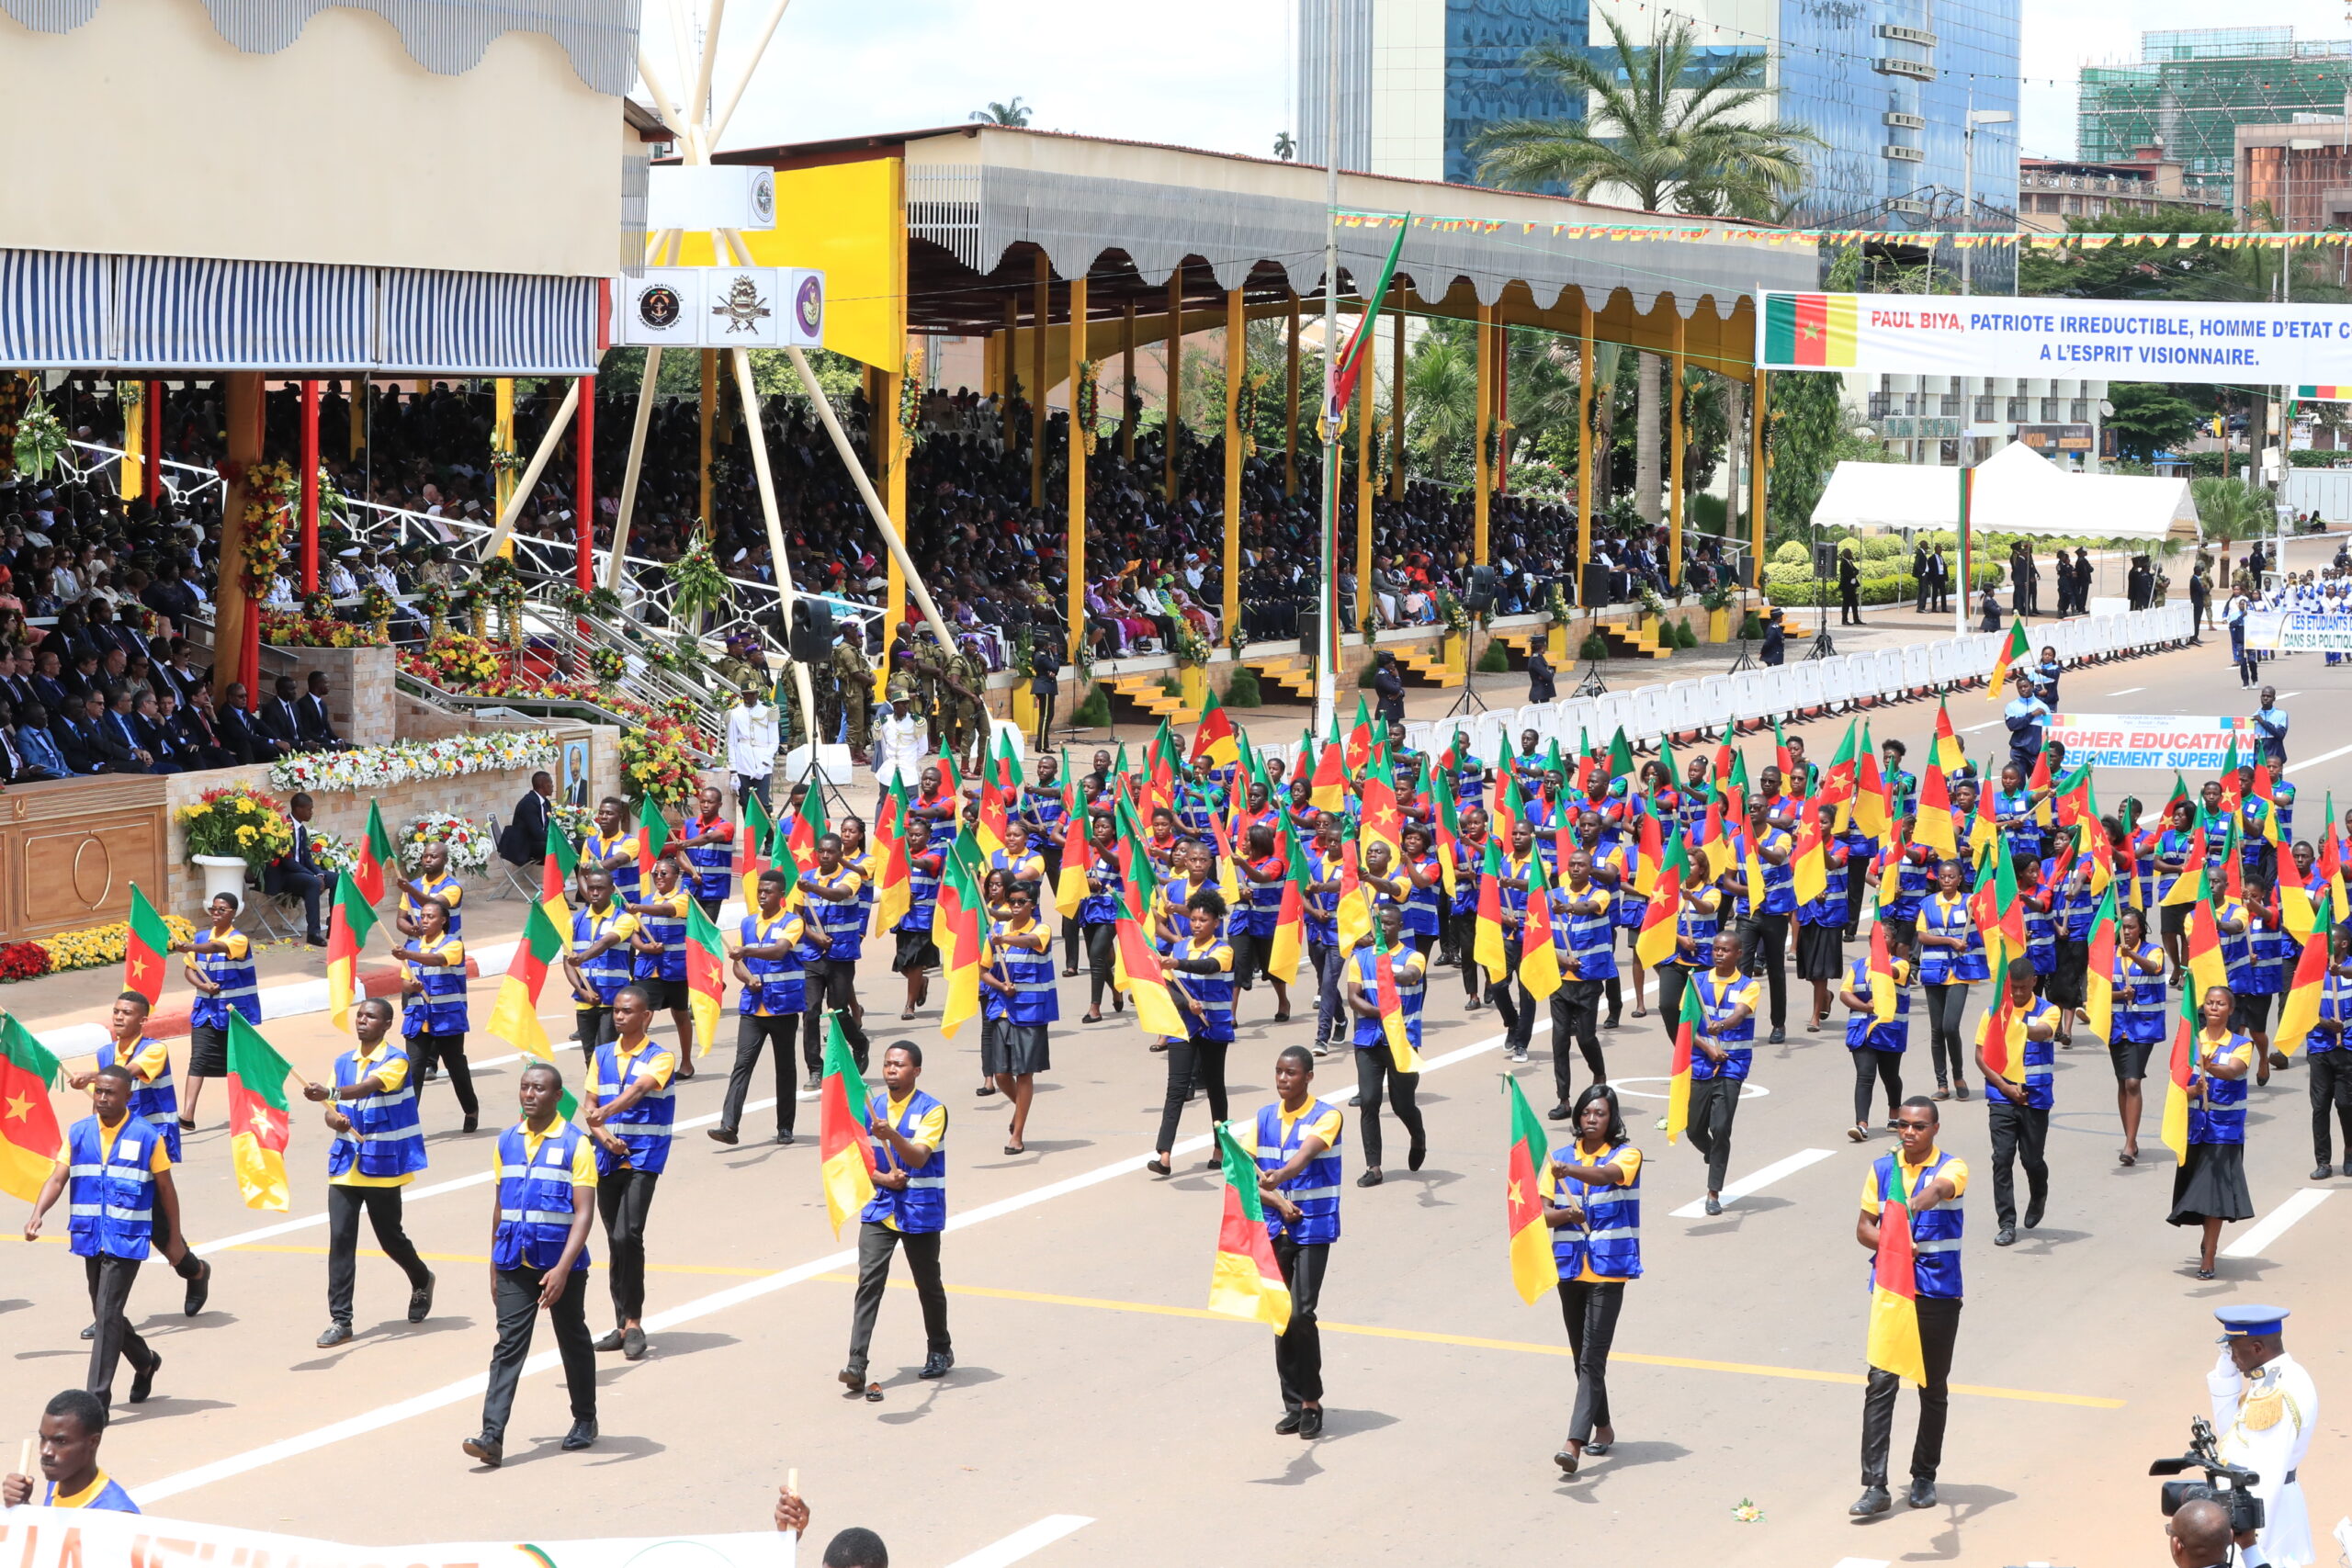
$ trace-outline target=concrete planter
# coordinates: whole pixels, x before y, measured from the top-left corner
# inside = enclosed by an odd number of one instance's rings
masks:
[[[1207,669],[1204,666],[1188,666],[1179,668],[1178,673],[1182,700],[1196,713],[1204,705],[1208,688]]]
[[[1707,611],[1706,640],[1712,643],[1719,643],[1730,641],[1732,634],[1731,612],[1726,608]]]
[[[248,864],[243,858],[205,855],[196,855],[189,857],[202,876],[202,895],[204,907],[209,908],[215,897],[224,893],[232,895],[242,908],[244,898]]]

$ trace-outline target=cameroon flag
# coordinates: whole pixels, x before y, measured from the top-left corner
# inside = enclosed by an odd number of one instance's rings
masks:
[[[2023,1088],[2025,1032],[2009,995],[2010,960],[2006,953],[1995,960],[1992,971],[1992,1006],[1980,1021],[1979,1039],[1984,1070]]]
[[[290,1114],[284,1087],[293,1069],[250,1022],[232,1011],[227,1053],[230,1123],[232,1135],[232,1168],[246,1207],[284,1212],[290,1203],[284,1157],[290,1132]],[[342,884],[354,898],[357,895],[346,873]]]
[[[1291,1293],[1282,1276],[1266,1227],[1256,1162],[1234,1134],[1232,1122],[1216,1125],[1216,1134],[1225,1181],[1224,1202],[1208,1303],[1211,1313],[1267,1324],[1278,1335],[1287,1330],[1292,1310]]]
[[[1808,796],[1802,809],[1792,861],[1793,894],[1800,906],[1811,905],[1825,896],[1826,886],[1826,852],[1814,800]]]
[[[123,987],[144,997],[152,1009],[160,1001],[170,940],[169,927],[134,882],[130,886],[131,901],[127,933]]]
[[[689,1014],[694,1027],[694,1050],[697,1060],[707,1054],[713,1044],[723,1005],[726,955],[722,936],[715,922],[704,911],[699,900],[688,899],[685,964]]]
[[[773,831],[773,819],[757,793],[745,795],[742,811],[742,821],[738,836],[738,863],[736,869],[746,884],[748,898],[755,897],[755,882],[760,872],[765,868],[764,855]]]
[[[1871,934],[1868,965],[1872,1016],[1880,1022],[1891,1022],[1896,1015],[1898,993],[1888,941],[1888,926],[1886,920],[1874,919]]]
[[[1988,679],[1988,696],[1999,701],[2007,679],[2013,663],[2030,654],[2030,640],[2021,615],[2014,619],[2007,639],[1997,653]]]
[[[1340,812],[1345,804],[1347,784],[1343,750],[1335,739],[1323,746],[1317,758],[1312,776],[1310,802],[1317,811]]]
[[[2171,907],[2188,903],[2193,899],[2203,901],[2209,898],[2205,876],[2207,858],[2206,838],[2200,827],[2191,827],[2189,849],[2183,858],[2182,868],[2158,900],[2159,907]]]
[[[1935,852],[1939,860],[1956,857],[1958,846],[1945,772],[1939,763],[1931,760],[1925,770],[1917,807],[1912,840]]]
[[[62,1133],[50,1097],[50,1089],[59,1071],[59,1061],[13,1016],[0,1014],[0,1190],[26,1202],[34,1202],[54,1168],[62,1145]]]
[[[1502,984],[1508,971],[1507,942],[1500,920],[1503,912],[1500,882],[1505,863],[1497,840],[1489,836],[1481,869],[1474,942],[1473,958],[1487,971],[1490,984]]]
[[[1647,969],[1656,970],[1676,956],[1679,918],[1683,902],[1681,889],[1687,868],[1683,837],[1679,832],[1666,852],[1654,878],[1643,920],[1634,944],[1634,957]]]
[[[1060,872],[1055,896],[1056,909],[1066,919],[1074,919],[1084,900],[1091,894],[1089,878],[1092,856],[1086,836],[1087,814],[1074,810],[1068,815],[1062,849]]]
[[[2087,952],[2083,1010],[2087,1032],[2103,1044],[2113,1045],[2113,1007],[2115,996],[2115,974],[2118,956],[2117,928],[2119,914],[2115,883],[2110,882],[2095,911]]]
[[[1359,844],[1350,841],[1342,844],[1340,874],[1335,923],[1339,950],[1347,954],[1371,935],[1374,926],[1370,891],[1362,884]]]
[[[2200,874],[2197,886],[2199,896],[2187,919],[2184,944],[2186,965],[2192,984],[2184,994],[2193,998],[2192,1013],[2210,989],[2228,984],[2227,966],[2221,949],[2212,900],[2204,877]]]
[[[1385,1037],[1396,1072],[1418,1074],[1421,1069],[1421,1060],[1411,1041],[1410,1029],[1402,1006],[1395,973],[1396,949],[1388,946],[1383,930],[1376,925],[1374,931],[1375,995]]]
[[[1512,1282],[1524,1302],[1531,1305],[1559,1283],[1550,1230],[1544,1220],[1550,1160],[1544,1128],[1514,1077],[1507,1072],[1500,1075],[1509,1103],[1510,1142],[1507,1156],[1507,1232]]]
[[[388,873],[397,861],[396,847],[382,821],[379,800],[371,799],[368,823],[364,835],[356,847],[356,862],[351,874],[371,906],[382,901],[386,892]]]
[[[2291,852],[2276,856],[2276,886],[2283,928],[2300,942],[2306,941],[2317,928],[2319,916]]]
[[[1194,762],[1205,761],[1211,770],[1236,766],[1238,760],[1238,748],[1233,725],[1214,691],[1209,689],[1205,694],[1190,754]]]
[[[1911,1195],[1903,1189],[1900,1158],[1887,1156],[1880,1191],[1879,1240],[1873,1264],[1873,1288],[1867,1336],[1866,1362],[1871,1368],[1886,1371],[1923,1386],[1926,1373],[1917,1303],[1916,1255],[1911,1225]]]
[[[571,913],[567,892],[578,870],[578,852],[568,834],[559,829],[550,817],[547,840],[547,854],[543,863],[540,905],[558,930],[569,930]]]
[[[2272,1039],[2278,1051],[2291,1055],[2303,1043],[2319,1020],[2319,1006],[2329,964],[2329,934],[2315,931],[2304,942],[2284,996],[2279,1020]]]
[[[876,817],[875,836],[876,908],[871,935],[877,937],[892,930],[911,908],[911,866],[906,842],[908,806],[902,781],[894,780]]]
[[[820,1173],[829,1216],[836,1238],[846,1218],[860,1213],[875,1194],[873,1155],[864,1119],[867,1105],[866,1089],[834,1010],[824,1014],[825,1034],[822,1077],[819,1088]]]
[[[1944,699],[1939,695],[1935,730],[1928,759],[1928,763],[1949,773],[1962,768],[1966,763],[1965,750],[1955,731]]]
[[[978,991],[983,903],[978,879],[973,874],[967,859],[977,855],[977,847],[968,836],[961,836],[945,858],[934,918],[934,931],[941,952],[941,967],[946,987],[940,1029],[950,1039],[964,1021],[979,1012]]]
[[[2194,1080],[2200,991],[2186,987],[2182,993],[2180,1017],[2168,1064],[2168,1080],[2161,1127],[2161,1140],[2173,1153],[2177,1161],[2186,1164],[2188,1144],[2189,1112],[2188,1092]]]
[[[1284,853],[1284,884],[1267,961],[1268,975],[1287,982],[1295,978],[1306,950],[1304,921],[1309,895],[1306,888],[1316,878],[1307,865],[1308,850],[1300,843],[1285,812],[1278,818]]]
[[[1698,1054],[1697,1038],[1706,1031],[1705,1009],[1696,974],[1692,976],[1683,988],[1682,1002],[1670,1049],[1666,1131],[1669,1145],[1677,1141],[1687,1126],[1694,1059]]]
[[[1768,293],[1764,299],[1764,365],[1772,368],[1820,369],[1854,367],[1857,363],[1858,297],[1852,294]]]
[[[339,876],[329,925],[327,953],[327,978],[331,1018],[337,1031],[348,1031],[351,1005],[361,994],[356,970],[357,958],[377,924],[377,917],[348,871]]]
[[[653,865],[668,844],[670,834],[665,814],[659,803],[648,797],[641,811],[638,835],[638,863],[641,884],[649,897],[651,894],[651,874]]]
[[[1562,983],[1557,942],[1552,923],[1553,908],[1540,853],[1530,853],[1527,864],[1527,906],[1521,933],[1521,956],[1518,973],[1520,982],[1536,1001],[1543,1002],[1559,989]]]
[[[547,975],[559,963],[567,940],[550,919],[544,905],[535,905],[526,912],[526,926],[502,983],[487,1028],[489,1034],[541,1061],[552,1060],[552,1045],[537,1011]]]

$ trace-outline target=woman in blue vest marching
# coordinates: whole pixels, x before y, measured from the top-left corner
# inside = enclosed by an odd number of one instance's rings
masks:
[[[2138,1154],[2137,1137],[2143,1104],[2143,1086],[2151,1053],[2163,1042],[2167,1017],[2167,962],[2162,946],[2147,939],[2145,911],[2128,908],[2120,913],[2111,985],[2112,1010],[2110,1057],[2118,1085],[2118,1107],[2125,1141],[2117,1157],[2122,1166],[2135,1165]]]
[[[867,1379],[869,1345],[888,1283],[893,1252],[903,1247],[924,1321],[928,1354],[917,1376],[922,1379],[943,1378],[955,1363],[939,1257],[946,1213],[945,1106],[918,1088],[922,1064],[920,1046],[903,1040],[887,1047],[882,1059],[883,1092],[868,1097],[863,1115],[871,1139],[875,1192],[861,1214],[858,1274],[848,1360],[838,1377],[850,1396],[879,1401],[882,1392]]]
[[[1025,1127],[1037,1073],[1050,1069],[1048,1026],[1058,1019],[1057,988],[1051,953],[1053,933],[1035,915],[1035,894],[1026,883],[1014,881],[1008,889],[1005,916],[993,921],[984,944],[980,977],[983,987],[982,1072],[1012,1105],[1005,1155],[1015,1156],[1025,1153]]]
[[[403,1230],[402,1191],[427,1165],[409,1052],[388,1043],[393,1010],[385,999],[371,997],[357,1003],[352,1019],[357,1047],[335,1058],[333,1085],[305,1082],[304,1098],[325,1106],[324,1122],[333,1137],[328,1151],[328,1296],[331,1322],[315,1343],[327,1349],[352,1339],[356,1246],[363,1212],[384,1254],[401,1269],[412,1285],[406,1320],[420,1324],[430,1315],[435,1280]],[[426,908],[438,909],[437,899],[427,899]]]
[[[1640,1277],[1640,1152],[1630,1143],[1614,1089],[1603,1084],[1592,1084],[1582,1092],[1573,1108],[1576,1136],[1571,1144],[1551,1152],[1545,1222],[1553,1230],[1559,1297],[1577,1369],[1577,1390],[1567,1437],[1554,1459],[1564,1472],[1574,1475],[1584,1454],[1606,1454],[1615,1438],[1607,1388],[1607,1363],[1627,1283]]]
[[[1184,1016],[1186,1037],[1168,1041],[1166,1090],[1154,1157],[1144,1168],[1161,1177],[1172,1175],[1172,1150],[1181,1117],[1197,1085],[1206,1091],[1212,1122],[1227,1119],[1227,1055],[1233,1038],[1233,954],[1221,931],[1227,909],[1220,893],[1205,889],[1187,898],[1190,936],[1171,942],[1165,964],[1169,995]]]
[[[1422,953],[1404,945],[1403,908],[1393,903],[1381,906],[1375,916],[1381,929],[1381,942],[1363,942],[1351,952],[1343,986],[1344,999],[1354,1019],[1352,1040],[1366,1167],[1356,1183],[1364,1188],[1383,1182],[1380,1111],[1385,1095],[1408,1134],[1408,1169],[1419,1170],[1427,1155],[1426,1129],[1415,1099],[1421,1074],[1418,1066],[1428,965]],[[1386,1032],[1382,982],[1384,967],[1402,1023],[1408,1050],[1412,1053],[1413,1070],[1404,1071]]]
[[[685,890],[682,863],[674,852],[667,850],[654,861],[650,874],[651,886],[624,907],[639,922],[639,930],[632,939],[634,982],[647,992],[654,1012],[670,1011],[677,1042],[677,1081],[689,1081],[695,1075],[693,1062],[694,1035],[686,973],[686,938],[689,893]]]
[[[1902,1100],[1901,1064],[1907,1046],[1912,988],[1909,942],[1901,932],[1890,928],[1886,939],[1894,995],[1893,1017],[1882,1020],[1876,1015],[1876,984],[1868,957],[1850,961],[1840,999],[1849,1010],[1845,1040],[1855,1067],[1854,1122],[1848,1134],[1851,1142],[1867,1142],[1870,1136],[1872,1082],[1883,1088],[1889,1128],[1896,1126],[1896,1111]]]
[[[260,1018],[257,978],[248,937],[233,929],[240,904],[234,893],[217,894],[207,907],[211,929],[197,939],[169,943],[169,950],[187,954],[185,974],[198,994],[191,1009],[187,1099],[178,1113],[178,1129],[192,1132],[203,1079],[226,1077],[228,1022],[232,1012],[256,1023]]]
[[[645,1232],[655,1188],[671,1149],[675,1108],[672,1083],[675,1055],[655,1048],[648,1036],[654,1011],[645,989],[631,984],[618,991],[612,1009],[616,1037],[596,1049],[588,1086],[590,1105],[582,1120],[595,1145],[598,1173],[596,1205],[605,1226],[610,1258],[608,1273],[616,1326],[595,1343],[597,1351],[620,1350],[628,1361],[642,1359],[647,1348],[641,1326],[644,1299]]]
[[[2199,1006],[2199,1027],[2193,1041],[2193,1074],[2188,1091],[2189,1102],[2188,1156],[2176,1171],[2170,1224],[2202,1226],[2202,1240],[2196,1277],[2203,1280],[2214,1278],[2218,1240],[2223,1224],[2253,1217],[2255,1210],[2244,1172],[2245,1117],[2248,1077],[2256,1064],[2254,1043],[2233,1027],[2235,999],[2226,986],[2209,987]]]
[[[1948,1407],[1948,1382],[1962,1303],[1962,1247],[1964,1216],[1961,1202],[1970,1179],[1966,1162],[1937,1147],[1940,1118],[1933,1100],[1914,1095],[1896,1110],[1898,1149],[1880,1156],[1865,1173],[1855,1237],[1873,1258],[1879,1250],[1882,1218],[1887,1196],[1900,1194],[1908,1220],[1915,1270],[1916,1309],[1925,1382],[1919,1385],[1919,1417],[1911,1462],[1912,1482],[1906,1501],[1916,1509],[1934,1506]],[[1863,1492],[1849,1511],[1855,1517],[1871,1517],[1891,1507],[1887,1469],[1895,1404],[1905,1378],[1896,1371],[1871,1365],[1867,1373],[1861,1450]],[[1874,1281],[1874,1274],[1865,1276],[1867,1290]]]
[[[404,962],[402,1035],[408,1043],[403,1070],[411,1075],[406,1092],[413,1093],[427,1068],[436,1062],[445,1066],[463,1116],[463,1132],[470,1134],[478,1129],[479,1105],[466,1053],[469,1019],[465,952],[461,942],[447,929],[448,909],[436,894],[420,903],[414,923],[418,931],[400,950]]]
[[[1331,1244],[1339,1238],[1343,1168],[1340,1151],[1343,1127],[1342,1111],[1313,1093],[1314,1057],[1308,1050],[1294,1045],[1281,1051],[1273,1069],[1277,1101],[1261,1108],[1255,1121],[1255,1152],[1266,1225],[1276,1261],[1291,1298],[1290,1321],[1275,1345],[1275,1360],[1284,1414],[1273,1429],[1312,1441],[1324,1430],[1323,1387],[1317,1313]]]
[[[1961,1034],[1970,986],[1990,978],[1982,933],[1977,931],[1962,889],[1963,867],[1958,859],[1945,859],[1937,866],[1938,892],[1921,904],[1917,919],[1918,976],[1925,990],[1929,1025],[1932,1065],[1937,1082],[1934,1099],[1969,1099]]]
[[[1704,1019],[1704,1032],[1694,1035],[1687,1122],[1693,1147],[1707,1162],[1705,1213],[1721,1214],[1720,1193],[1728,1168],[1733,1123],[1751,1066],[1758,1009],[1763,987],[1758,977],[1742,970],[1746,951],[1742,936],[1725,931],[1713,944],[1713,966],[1692,976]]]

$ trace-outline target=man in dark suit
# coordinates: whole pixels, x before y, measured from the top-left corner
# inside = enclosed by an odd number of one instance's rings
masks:
[[[103,759],[98,752],[85,715],[83,698],[69,698],[67,705],[51,717],[49,729],[53,741],[67,762],[70,773],[76,775],[95,774],[103,771]]]
[[[50,717],[40,703],[33,702],[16,709],[17,726],[12,737],[17,750],[34,778],[58,778],[70,776],[74,771],[48,727]]]
[[[187,772],[192,763],[165,721],[154,690],[151,689],[140,692],[132,702],[132,727],[141,748],[150,757],[149,771],[157,774]]]
[[[279,676],[275,682],[275,697],[262,704],[258,715],[258,726],[261,733],[278,744],[283,751],[307,750],[312,749],[304,743],[300,712],[297,704],[297,686],[291,676]]]
[[[225,691],[223,705],[214,714],[222,741],[242,763],[272,762],[291,752],[291,745],[264,733],[246,705],[246,689],[242,682],[231,682]]]
[[[222,742],[201,705],[193,703],[183,705],[175,693],[167,688],[156,691],[154,701],[162,720],[177,750],[183,753],[188,771],[218,769],[232,765],[236,759]]]
[[[307,750],[330,750],[347,749],[347,743],[334,733],[329,709],[330,681],[323,671],[314,671],[309,674],[307,693],[297,705],[300,739]]]
[[[306,793],[297,793],[288,805],[292,820],[293,841],[288,851],[266,868],[264,888],[269,894],[292,893],[303,899],[306,914],[306,940],[311,946],[324,946],[327,941],[321,923],[321,897],[325,876],[312,858],[310,822],[314,811],[313,798]],[[291,687],[290,679],[280,683]]]
[[[0,674],[0,692],[12,707],[39,698],[33,685],[33,652],[28,645],[18,645],[8,659],[6,671]]]
[[[108,731],[109,714],[104,695],[94,691],[70,706],[58,738],[78,773],[123,773],[138,771],[133,748],[119,734]]]
[[[133,690],[127,686],[118,689],[112,696],[100,699],[94,714],[102,741],[106,742],[109,772],[146,773],[158,772],[155,754],[145,745],[135,709]]]
[[[501,833],[497,849],[502,858],[519,867],[542,865],[546,855],[550,801],[554,793],[553,776],[543,771],[533,774],[530,790],[519,800],[510,821]]]
[[[42,774],[28,773],[28,764],[16,743],[13,732],[15,714],[15,706],[0,699],[0,783],[9,784],[32,782]]]
[[[35,671],[32,680],[32,696],[51,714],[62,713],[70,694],[60,680],[62,662],[56,651],[43,649],[35,655]]]

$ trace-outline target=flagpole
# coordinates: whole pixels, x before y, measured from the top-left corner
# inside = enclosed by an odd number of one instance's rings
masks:
[[[1338,433],[1332,403],[1336,370],[1338,249],[1337,245],[1339,101],[1340,0],[1324,0],[1327,13],[1326,141],[1325,146],[1327,207],[1324,265],[1323,360],[1321,508],[1314,728],[1317,735],[1328,734],[1336,718],[1336,683],[1340,648],[1336,551],[1339,480]],[[1367,585],[1358,584],[1360,596]]]

